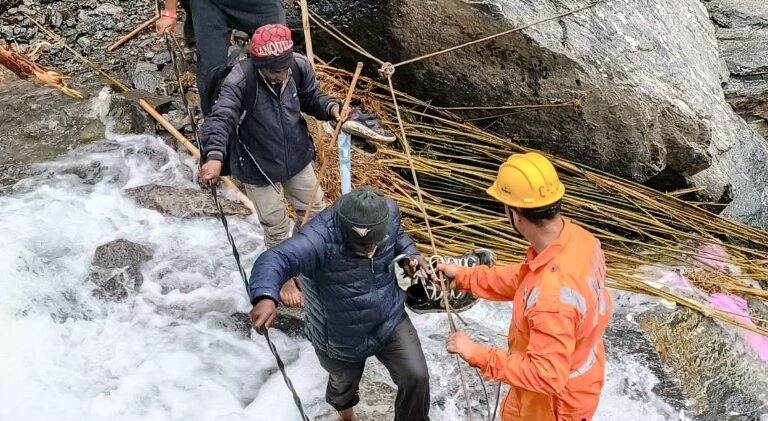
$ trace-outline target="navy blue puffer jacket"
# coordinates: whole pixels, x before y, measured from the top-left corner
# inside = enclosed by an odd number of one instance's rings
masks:
[[[414,254],[419,253],[413,241],[401,227],[399,209],[393,200],[387,199],[391,217],[387,237],[380,242],[372,258],[357,256],[346,247],[337,223],[337,203],[317,215],[294,236],[260,255],[251,272],[249,293],[253,304],[265,297],[278,301],[280,288],[291,277],[303,275],[302,286],[305,297],[305,333],[316,349],[332,358],[347,361],[360,361],[377,354],[390,338],[399,322],[405,317],[404,303],[405,293],[397,286],[393,260],[400,254]]]

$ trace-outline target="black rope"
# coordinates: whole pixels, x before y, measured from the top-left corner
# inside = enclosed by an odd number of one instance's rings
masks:
[[[501,391],[502,387],[502,383],[500,380],[498,383],[498,387],[497,391],[496,400],[492,417],[489,421],[495,421],[497,416],[497,413],[500,401]]]
[[[304,421],[309,421],[309,417],[305,414],[302,403],[285,369],[285,366],[274,344],[269,337],[268,328],[265,327],[263,333],[269,348],[275,359],[285,382],[293,397],[294,402]],[[218,199],[217,188],[215,184],[211,184],[211,190],[214,200],[217,209],[222,223],[225,229],[228,240],[231,246],[233,255],[235,259],[242,279],[247,291],[249,286],[247,277],[240,260],[240,256],[229,228],[228,223],[220,203]]]
[[[228,240],[231,246],[233,255],[237,264],[242,280],[246,288],[246,293],[248,293],[249,284],[247,275],[241,263],[240,255],[230,231],[229,226],[222,207],[218,198],[217,188],[215,183],[210,183],[211,192]],[[198,129],[194,113],[186,97],[179,73],[179,69],[175,59],[175,55],[167,34],[165,34],[165,38],[166,46],[170,55],[176,78],[179,85],[179,91],[191,122],[194,131],[195,137],[201,152],[201,163],[204,159],[202,143],[199,138]],[[284,380],[293,397],[294,402],[304,421],[310,421],[309,417],[305,414],[302,403],[285,369],[285,366],[274,344],[269,337],[268,329],[265,327],[263,334],[266,340],[268,346],[275,359]]]

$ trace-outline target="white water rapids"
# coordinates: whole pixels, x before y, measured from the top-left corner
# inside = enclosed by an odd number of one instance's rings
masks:
[[[220,221],[214,218],[179,219],[141,208],[123,194],[124,188],[153,183],[191,188],[195,163],[152,136],[110,136],[106,139],[77,149],[55,161],[39,164],[40,174],[20,181],[0,197],[0,414],[2,421],[85,420],[202,421],[299,420],[298,414],[263,338],[254,334],[250,339],[222,328],[222,322],[235,312],[247,312],[250,308]],[[677,412],[651,390],[658,379],[633,357],[611,356],[597,421],[634,420],[654,421],[681,419]],[[141,267],[145,283],[123,303],[102,301],[92,296],[93,285],[86,281],[95,247],[120,237],[154,248],[154,258]],[[466,420],[455,363],[443,349],[448,326],[444,315],[411,316],[420,333],[430,368],[433,403],[432,420]],[[290,338],[276,331],[272,336],[310,416],[327,415],[330,408],[323,402],[326,378],[308,341]],[[473,336],[481,334],[502,346],[510,314],[509,305],[481,303],[463,315]],[[372,360],[366,373],[367,392],[380,389],[390,392],[383,396],[362,396],[366,413],[388,414],[392,403],[391,383],[382,366]],[[259,227],[253,222],[232,217],[229,221],[247,270],[264,247]],[[489,382],[489,394],[495,395],[496,385]]]

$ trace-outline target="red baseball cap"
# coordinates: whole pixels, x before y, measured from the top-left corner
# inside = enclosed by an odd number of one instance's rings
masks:
[[[290,29],[284,25],[280,24],[270,24],[258,27],[251,38],[250,49],[250,54],[256,67],[275,69],[280,69],[290,67],[294,61],[293,54],[293,43]]]

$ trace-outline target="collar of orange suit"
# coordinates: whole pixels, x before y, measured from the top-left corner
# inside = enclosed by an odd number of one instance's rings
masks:
[[[537,254],[534,248],[530,247],[527,252],[526,261],[531,271],[534,271],[550,262],[563,248],[570,238],[574,228],[573,224],[568,218],[562,217],[564,224],[563,228],[557,239],[550,244],[539,254]]]

